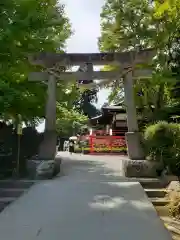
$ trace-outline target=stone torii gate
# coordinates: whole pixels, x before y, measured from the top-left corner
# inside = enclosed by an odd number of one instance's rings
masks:
[[[106,79],[111,79],[113,80],[119,78],[123,79],[125,96],[125,101],[127,116],[127,121],[128,131],[126,134],[126,139],[128,150],[128,155],[131,160],[144,160],[144,154],[140,142],[140,137],[137,120],[133,86],[133,80],[140,76],[145,77],[150,77],[152,71],[146,70],[136,70],[136,65],[151,61],[155,53],[153,49],[146,49],[146,50],[115,53],[80,53],[76,54],[72,53],[67,54],[65,53],[61,54],[53,53],[40,53],[29,56],[29,60],[31,64],[43,66],[46,70],[45,72],[34,72],[29,75],[29,81],[47,81],[48,86],[47,97],[46,111],[45,130],[44,139],[39,152],[39,158],[42,160],[54,160],[56,151],[56,84],[58,80],[69,81],[75,80],[77,81],[81,80]],[[118,71],[93,71],[93,65],[117,65],[119,69]],[[76,72],[62,71],[63,70],[70,66],[80,66],[87,63],[87,72],[78,71]]]

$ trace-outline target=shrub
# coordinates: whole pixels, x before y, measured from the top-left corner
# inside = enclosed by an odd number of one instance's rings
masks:
[[[144,136],[144,147],[146,155],[152,160],[162,162],[163,166],[164,167],[168,166],[169,170],[174,174],[178,176],[180,175],[180,143],[180,125],[175,123],[170,123],[164,122],[162,121],[150,126],[149,126],[145,129]]]
[[[169,213],[172,217],[177,218],[179,219],[180,217],[180,192],[175,191],[171,191],[169,195],[168,193],[168,197],[170,201],[170,204],[169,202],[168,207]]]

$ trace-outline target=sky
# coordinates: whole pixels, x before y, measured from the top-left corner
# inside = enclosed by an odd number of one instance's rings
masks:
[[[66,13],[70,20],[74,33],[71,38],[67,42],[67,53],[88,53],[99,52],[97,42],[100,35],[100,16],[101,8],[103,4],[104,0],[64,0]],[[109,91],[106,89],[102,89],[98,94],[98,101],[97,106],[100,107],[107,101]],[[37,129],[37,130],[42,132],[44,129],[44,123],[41,123]]]

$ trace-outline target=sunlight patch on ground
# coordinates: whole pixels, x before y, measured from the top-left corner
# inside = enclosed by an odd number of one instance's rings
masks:
[[[91,208],[96,209],[102,210],[106,210],[118,208],[122,206],[123,204],[127,202],[127,200],[126,202],[123,198],[117,197],[113,197],[113,198],[107,195],[98,195],[94,197],[94,202],[93,202],[89,204]]]

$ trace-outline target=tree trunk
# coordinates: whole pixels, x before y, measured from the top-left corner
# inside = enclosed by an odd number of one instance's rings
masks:
[[[157,102],[156,103],[156,111],[157,111],[162,108],[163,99],[164,93],[164,83],[161,83],[159,87],[158,94]]]

